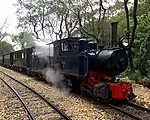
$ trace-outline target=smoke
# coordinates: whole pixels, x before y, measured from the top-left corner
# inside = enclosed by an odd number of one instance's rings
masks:
[[[68,88],[64,85],[63,79],[64,81],[64,77],[61,73],[61,70],[58,64],[54,64],[52,63],[50,66],[50,64],[49,64],[46,67],[41,70],[42,74],[44,74],[46,78],[46,81],[49,83],[53,84],[53,85],[57,87],[55,88],[59,88],[59,90],[63,91],[68,92]],[[35,55],[38,56],[39,60],[40,58],[42,62],[42,59],[44,59],[49,63],[49,57],[50,56],[52,57],[54,53],[53,46],[51,45],[49,49],[49,46],[39,46],[35,47],[34,52]],[[51,67],[52,64],[53,64],[53,66],[55,67],[53,68]]]
[[[69,92],[69,88],[66,86],[65,85],[63,81],[65,78],[64,79],[64,75],[61,74],[61,70],[59,68],[55,69],[48,67],[47,68],[43,70],[43,72],[46,76],[46,80],[47,82],[52,84],[53,85],[61,91],[65,92]]]
[[[44,45],[46,46],[36,46],[33,50],[33,55],[37,56],[39,59],[45,59],[48,63],[49,61],[49,56],[53,56],[54,52],[53,47],[53,45],[47,46],[49,45]]]
[[[39,57],[52,56],[53,56],[53,46],[48,47],[50,46],[36,46],[33,50],[34,54],[38,56]]]

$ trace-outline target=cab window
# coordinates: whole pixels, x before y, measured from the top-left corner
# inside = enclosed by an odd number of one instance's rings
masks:
[[[67,43],[68,42],[64,42],[62,43],[61,44],[61,51],[65,52],[69,51],[73,51],[71,44]]]
[[[74,43],[63,42],[62,44],[61,42],[61,50],[62,52],[66,52],[69,51],[67,52],[77,51],[78,49],[78,44]]]

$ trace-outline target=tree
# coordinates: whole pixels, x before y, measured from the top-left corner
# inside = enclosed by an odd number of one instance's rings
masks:
[[[0,55],[6,54],[14,51],[13,46],[9,43],[5,41],[1,41],[0,44]]]
[[[3,24],[0,28],[0,41],[2,41],[5,37],[9,35],[5,30],[7,19],[6,19]]]
[[[149,0],[139,0],[138,9],[138,13],[136,16],[138,21],[135,35],[134,40],[132,44],[132,56],[134,68],[134,70],[139,72],[141,74],[139,75],[145,76],[149,75],[150,70],[149,72],[150,63],[149,61],[150,57],[149,53],[150,49],[150,41],[149,43],[150,37],[150,33],[149,35],[150,27],[150,4]],[[119,22],[119,35],[124,36],[122,35],[126,35],[127,37],[127,25],[126,23],[127,19],[126,19],[123,11],[116,16]],[[129,42],[131,42],[131,34],[134,27],[134,22],[132,18],[133,14],[133,6],[130,7],[128,11],[129,23]],[[125,27],[126,29],[124,29]],[[148,9],[145,9],[146,8]]]
[[[60,39],[65,36],[71,36],[71,32],[74,30],[76,25],[77,25],[76,18],[70,13],[69,9],[69,4],[70,4],[69,0],[63,1],[59,0],[51,1],[42,0],[28,1],[18,0],[17,8],[18,8],[17,12],[18,14],[18,18],[19,22],[18,27],[29,29],[30,29],[31,32],[33,32],[37,39],[45,39],[47,34],[50,38],[50,39],[54,39],[51,37],[55,34],[56,35],[56,39]],[[67,6],[68,8],[66,8]]]
[[[30,28],[30,32],[33,32],[37,39],[45,39],[46,36],[49,35],[49,38],[52,39],[56,36],[56,39],[60,39],[66,37],[75,37],[73,36],[82,37],[87,37],[91,38],[95,40],[99,43],[101,41],[105,38],[105,26],[106,20],[115,15],[115,12],[118,12],[123,9],[121,8],[122,2],[117,1],[114,5],[110,5],[109,2],[111,1],[101,0],[94,0],[96,1],[88,0],[53,0],[49,1],[45,0],[36,0],[32,1],[26,0],[27,1],[19,0],[18,1],[17,6],[16,6],[18,10],[17,9],[18,18],[19,22],[18,27],[24,28],[29,30]],[[117,7],[114,8],[114,6],[117,6]],[[105,6],[110,6],[108,7]]]
[[[17,46],[18,44],[21,48],[22,49],[29,47],[31,47],[35,45],[33,37],[28,33],[26,32],[21,32],[17,35],[12,35],[12,42],[16,43]]]
[[[129,17],[129,13],[128,6],[127,5],[129,0],[124,0],[124,4],[126,15],[127,30],[127,34],[126,34],[129,44],[129,49],[128,53],[130,64],[130,68],[133,72],[134,71],[134,67],[133,63],[132,54],[133,50],[132,52],[132,47],[135,37],[135,33],[137,25],[137,12],[138,0],[134,0],[133,13],[132,12],[133,16],[133,22],[134,24],[132,28],[131,38],[129,41],[130,35],[130,26]]]
[[[136,38],[138,42],[138,44],[136,44],[136,51],[137,49],[137,52],[139,47],[139,51],[137,55],[137,65],[140,72],[142,76],[147,76],[149,71],[148,70],[148,69],[150,66],[149,62],[148,62],[150,58],[150,53],[149,55],[150,47],[150,32],[149,34],[150,28],[150,6],[149,8],[150,2],[145,0],[144,2],[142,1],[140,2],[139,7],[139,15],[138,19],[139,23],[137,27],[137,36]],[[146,11],[145,11],[144,7],[147,7]]]
[[[139,64],[139,68],[141,75],[146,76],[147,76],[147,71],[148,73],[147,67],[148,69],[148,62],[147,64],[148,57],[150,57],[149,53],[150,49],[150,33],[147,37],[142,43],[140,47],[140,55]]]

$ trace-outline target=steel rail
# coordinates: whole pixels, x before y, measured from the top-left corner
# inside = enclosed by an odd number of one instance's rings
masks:
[[[2,73],[13,80],[17,82],[23,86],[27,88],[37,95],[39,97],[44,101],[50,106],[52,107],[50,108],[52,108],[61,116],[66,120],[71,120],[71,118],[69,117],[62,111],[54,105],[52,104],[41,95],[31,88],[17,80],[9,75],[8,75],[5,73],[1,71],[0,72]]]
[[[129,101],[127,104],[131,106],[139,108],[145,111],[146,111],[150,112],[150,109],[149,108],[145,108],[145,107],[139,105]]]
[[[31,112],[26,105],[21,97],[16,91],[16,90],[9,85],[6,81],[1,78],[0,78],[11,90],[18,98],[23,106],[26,112],[28,113],[29,117],[30,120],[35,120],[35,119]]]
[[[140,118],[122,109],[121,108],[111,104],[108,104],[108,106],[121,112],[129,116],[130,117],[131,117],[137,120],[142,120],[142,118]]]

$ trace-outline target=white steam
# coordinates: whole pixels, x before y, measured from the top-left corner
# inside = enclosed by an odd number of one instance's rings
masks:
[[[46,46],[36,46],[33,51],[34,51],[34,55],[36,55],[40,58],[48,56],[53,56],[54,52],[53,47],[53,45],[50,45],[50,48],[47,44]]]
[[[62,80],[63,82],[64,77],[60,72],[60,70],[56,70],[55,72],[55,70],[51,68],[47,68],[45,75],[46,73],[46,80],[54,85],[59,88],[64,87],[60,85],[62,85]]]
[[[63,83],[64,76],[61,74],[61,71],[58,64],[56,65],[55,63],[55,68],[50,67],[52,66],[47,66],[47,67],[41,70],[42,74],[45,74],[47,82],[50,83],[51,83],[62,91],[67,91],[68,93],[68,91]],[[53,56],[54,52],[53,47],[51,44],[49,48],[49,46],[39,46],[35,47],[34,51],[34,55],[37,55],[39,59],[43,59],[44,58],[48,63],[49,61],[48,56]]]
[[[45,71],[43,72],[46,76],[46,81],[49,83],[53,84],[55,87],[64,92],[69,92],[69,88],[66,86],[65,85],[63,81],[64,80],[64,76],[61,74],[61,70],[58,68],[54,70],[53,68],[48,67],[42,71]]]

